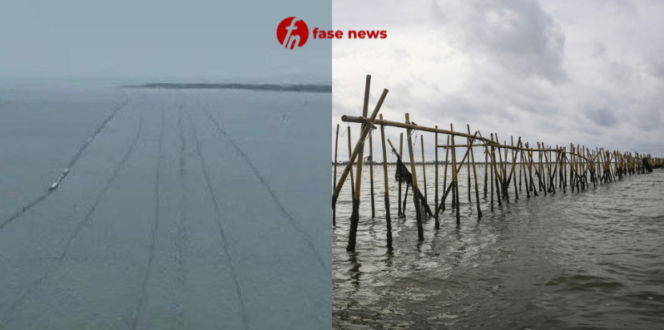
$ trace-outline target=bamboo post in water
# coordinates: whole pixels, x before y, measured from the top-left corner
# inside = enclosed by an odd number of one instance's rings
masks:
[[[549,191],[553,194],[555,194],[555,182],[554,177],[556,173],[557,167],[556,168],[557,164],[556,162],[556,166],[552,167],[552,163],[553,159],[551,147],[550,145],[548,148],[548,153],[549,155],[547,159],[547,163],[549,180]]]
[[[479,192],[478,187],[476,170],[473,149],[471,143],[469,143],[470,152],[471,158],[474,177],[475,188],[476,196],[476,202],[478,217],[478,221],[480,221],[482,214],[480,207]],[[467,127],[469,136],[471,132],[468,123]],[[470,191],[470,187],[469,185],[469,189]]]
[[[364,140],[371,129],[367,124],[362,124],[362,134],[364,137],[361,136],[357,148],[359,151],[357,155],[358,159],[357,162],[356,185],[352,201],[351,227],[349,236],[349,240],[347,250],[352,252],[355,251],[357,229],[359,222],[359,213],[361,185],[362,163],[363,165]],[[371,76],[367,74],[365,85],[365,90],[363,106],[363,118],[366,118],[368,114],[368,105],[370,86]],[[375,118],[375,114],[371,117]]]
[[[348,175],[348,174],[352,172],[352,165],[354,161],[357,157],[359,153],[360,146],[363,145],[364,140],[371,130],[369,126],[369,129],[363,129],[358,140],[356,146],[351,155],[348,163],[344,169],[339,180],[332,197],[332,202],[333,208],[336,203],[339,194]],[[370,125],[372,125],[389,91],[386,89],[384,89],[372,114],[370,118],[364,120]],[[341,118],[344,120],[345,116]]]
[[[453,197],[455,199],[456,207],[456,221],[458,227],[460,225],[459,198],[458,181],[457,174],[458,176],[456,165],[456,157],[454,135],[451,136],[452,157],[453,179],[454,189],[453,187],[455,193]],[[453,133],[453,124],[450,124],[450,129]]]
[[[424,192],[425,203],[427,203],[428,200],[427,189],[426,175],[425,166],[426,165],[424,152],[423,135],[420,135],[421,141],[422,161],[423,176]]]
[[[494,148],[492,144],[490,151],[491,161],[491,167],[490,174],[491,178],[490,182],[491,186],[491,197],[490,202],[491,210],[493,213],[494,209],[494,183],[493,185],[494,177],[494,173],[495,161],[493,156],[494,150]],[[493,133],[491,133],[491,142],[493,142]]]
[[[350,157],[349,162],[343,172],[332,196],[332,206],[334,209],[339,194],[350,171],[354,160],[356,159],[363,144],[364,140],[371,130],[374,122],[388,92],[388,90],[384,89],[370,118],[365,120],[367,125],[362,131],[355,148]],[[349,237],[349,245],[347,246],[347,250],[352,252],[355,248],[355,242],[357,226],[359,217],[359,213],[357,213],[358,217],[355,218],[355,224],[353,220],[353,216],[351,216],[351,231]],[[358,196],[357,203],[357,207],[359,212],[359,191],[355,191],[354,196]]]
[[[333,182],[333,193],[335,189],[337,182],[337,154],[338,148],[339,128],[340,124],[337,124],[336,132],[335,147],[334,165]],[[333,210],[333,226],[336,226],[336,208],[334,205]]]
[[[512,179],[514,179],[515,201],[519,200],[518,199],[518,196],[516,168],[516,163],[520,146],[521,141],[520,136],[517,141],[517,148],[511,150],[512,156],[512,168],[509,177],[508,182],[511,182]],[[511,137],[511,145],[514,146],[513,137]]]
[[[443,188],[447,187],[447,172],[449,159],[450,141],[450,137],[448,134],[447,139],[446,145],[445,166],[444,171]],[[446,211],[445,210],[445,203],[447,195],[444,190],[443,192],[443,196],[440,203],[439,208],[442,209],[442,212]],[[436,212],[437,216],[438,212]]]
[[[498,153],[500,164],[500,173],[499,178],[501,193],[498,199],[500,204],[501,197],[507,200],[508,205],[509,204],[509,200],[507,192],[507,186],[506,188],[507,182],[506,166],[507,158],[507,148],[505,148],[505,162],[503,162],[502,153],[499,147]],[[498,136],[496,132],[496,139],[499,144]],[[505,143],[502,145],[506,145],[506,141]]]
[[[519,159],[520,157],[518,169],[519,173],[519,192],[523,193],[522,192],[522,188],[523,170],[523,161],[522,163],[523,157],[523,149],[519,150]],[[521,147],[523,147],[522,143],[518,145]]]
[[[392,233],[390,212],[389,191],[388,181],[387,158],[385,140],[384,125],[381,125],[381,136],[383,156],[384,187],[384,199],[386,212],[387,238],[387,246],[388,250],[392,250]],[[380,117],[381,121],[383,118],[382,113]]]
[[[438,209],[438,190],[439,180],[438,182],[439,177],[438,160],[438,134],[436,131],[435,136],[435,181],[434,179],[435,187],[435,209]],[[436,230],[438,227],[438,219],[436,219]],[[435,126],[436,129],[438,129],[438,126]]]
[[[470,162],[471,161],[467,162],[467,180],[468,196],[468,200],[469,206],[472,206],[471,201],[471,175],[470,170],[471,166]],[[472,143],[470,140],[470,138],[467,138],[467,142],[468,146],[471,150],[471,155],[472,153]],[[470,135],[470,130],[469,133]]]
[[[452,181],[444,190],[441,204],[439,205],[439,209],[437,209],[435,215],[434,213],[434,218],[441,210],[444,211],[444,202],[450,191],[450,190],[455,191],[452,189],[455,185],[455,181],[457,178],[456,176],[452,176]],[[464,165],[467,158],[470,158],[469,155],[470,148],[468,148],[465,153],[459,165],[456,170],[457,175],[458,174]],[[472,140],[476,139],[478,132],[476,132],[474,136],[473,135]]]
[[[485,158],[484,167],[485,171],[484,178],[484,197],[486,200],[487,196],[487,186],[488,172],[487,174],[488,166],[488,148],[486,142],[485,144],[485,152],[484,150]]]
[[[401,204],[402,198],[402,184],[400,180],[398,183],[398,217],[399,217],[403,216],[403,212]],[[403,133],[400,133],[400,145],[399,158],[403,160],[403,153],[402,155],[403,147]]]
[[[371,203],[371,210],[372,218],[375,218],[375,213],[374,192],[373,171],[373,161],[372,134],[369,134],[369,145],[370,155],[369,159],[370,159],[369,165],[370,169],[370,183]]]
[[[566,147],[564,146],[559,146],[560,154],[560,168],[559,177],[561,188],[563,189],[563,193],[566,193],[567,172],[567,168],[566,161],[567,163]],[[597,159],[597,163],[595,164],[599,164],[599,159]]]
[[[534,165],[532,151],[528,150],[528,161],[529,179],[530,184],[529,188],[532,193],[536,196],[538,196],[537,192],[537,188],[535,187],[534,180],[532,172]],[[526,143],[526,148],[528,149],[529,147],[528,143]]]
[[[497,151],[499,156],[501,156],[501,152],[499,147],[493,148],[492,146],[492,151],[491,155],[494,175],[492,177],[493,181],[494,179],[496,200],[498,204],[498,206],[502,206],[501,197],[501,189],[499,183],[501,180],[500,176],[500,172],[498,168],[499,164],[497,164],[495,155]],[[497,134],[494,133],[493,135],[496,135],[496,144],[500,145],[499,144]],[[492,140],[493,142],[493,137]]]
[[[411,137],[411,129],[407,129],[407,138],[410,160],[410,164],[412,175],[412,192],[414,203],[416,209],[416,213],[418,233],[418,238],[420,241],[424,240],[423,231],[422,218],[418,191],[415,161],[413,150],[413,145]],[[410,124],[409,114],[407,112],[405,115],[405,120],[406,124]]]
[[[355,188],[353,171],[352,167],[353,161],[352,161],[350,156],[348,161],[350,165],[350,170],[351,190],[351,199],[355,194]],[[351,155],[352,154],[351,137],[351,128],[352,127],[348,126],[348,154]]]
[[[537,142],[538,150],[539,174],[538,179],[540,186],[540,191],[542,191],[542,187],[544,192],[544,196],[548,196],[547,195],[546,187],[542,180],[545,180],[544,173],[543,174],[544,170],[542,159],[542,154],[541,147],[539,142]]]
[[[525,163],[527,156],[525,156],[525,152],[522,150],[520,153],[520,172],[526,187],[527,199],[531,198],[530,197],[530,193],[528,177],[526,173],[526,165]]]
[[[563,155],[560,148],[559,149],[559,145],[556,145],[556,149],[557,163],[559,162],[561,166],[558,166],[557,173],[558,189],[562,188],[563,174],[562,176],[563,170],[563,166],[564,162],[562,157]]]
[[[406,188],[404,194],[403,203],[401,207],[402,212],[401,217],[405,217],[405,216],[407,201],[409,185],[406,185]],[[404,159],[402,154],[403,150],[403,134],[402,132],[401,139],[402,137],[400,148],[400,156],[403,163],[403,159]],[[405,162],[404,165],[405,167]]]

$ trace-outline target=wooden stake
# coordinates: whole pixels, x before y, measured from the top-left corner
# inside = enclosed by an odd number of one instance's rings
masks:
[[[484,197],[486,200],[487,196],[487,186],[488,172],[487,174],[488,166],[488,149],[485,143],[485,152],[484,150],[485,158],[484,167],[485,171],[484,176]]]
[[[423,176],[424,192],[425,203],[427,203],[428,198],[427,191],[427,185],[426,176],[425,165],[426,165],[424,152],[423,135],[420,135],[421,141],[422,161]]]
[[[350,171],[351,189],[351,200],[354,195],[355,197],[355,188],[353,171],[352,166],[353,162],[349,155],[349,162],[350,166],[349,171]],[[348,154],[350,155],[352,154],[351,141],[351,128],[349,125],[348,130]]]
[[[357,169],[356,173],[357,177],[355,182],[356,184],[352,202],[351,226],[349,236],[349,240],[347,248],[347,251],[354,252],[356,243],[356,235],[359,222],[359,213],[361,185],[362,164],[363,164],[364,141],[366,136],[372,129],[368,124],[362,124],[362,133],[360,139],[356,148],[358,160],[357,161]],[[367,75],[366,80],[363,107],[363,118],[366,118],[368,114],[368,106],[371,76]],[[377,112],[371,116],[374,120]]]
[[[337,157],[338,147],[339,129],[340,125],[338,123],[337,126],[336,130],[335,149],[333,179],[333,192],[337,184]],[[333,206],[333,226],[336,226],[336,208],[337,207]]]
[[[359,153],[359,146],[361,146],[369,133],[371,129],[369,128],[362,130],[356,146],[351,155],[349,161],[341,175],[339,182],[336,187],[332,197],[332,202],[333,208],[336,203],[339,194],[348,175],[352,168],[352,165],[357,157]],[[368,124],[372,125],[389,91],[386,89],[384,89],[382,94],[377,103],[369,119],[365,119]],[[344,117],[341,118],[344,120]]]
[[[375,212],[374,191],[374,186],[373,165],[373,161],[372,134],[369,134],[369,146],[370,154],[369,158],[370,160],[369,164],[370,170],[370,182],[371,204],[371,214],[372,219],[375,218]]]
[[[480,221],[482,214],[480,206],[479,194],[477,178],[473,148],[469,147],[470,151],[471,158],[474,177],[475,190],[476,194],[476,204],[478,216],[478,221]],[[471,133],[469,126],[467,124],[468,134],[472,134]],[[470,147],[470,139],[469,141],[469,145]],[[469,189],[470,191],[470,187],[469,185]]]
[[[401,204],[402,200],[402,184],[400,180],[398,183],[398,217],[400,217],[404,216]],[[400,133],[400,147],[399,156],[403,161],[403,133]]]
[[[412,177],[413,196],[414,204],[416,209],[416,213],[418,233],[418,238],[420,241],[424,240],[421,210],[419,197],[417,185],[417,181],[415,161],[413,150],[413,145],[411,135],[412,130],[408,128],[407,133],[407,137],[410,160],[410,164]],[[410,124],[409,114],[407,112],[405,115],[405,123]]]
[[[447,185],[447,173],[449,158],[448,159],[450,147],[450,137],[448,134],[447,139],[446,148],[445,163],[443,185],[444,190]],[[442,210],[443,213],[445,210],[445,203],[447,195],[444,195],[441,200],[441,202],[439,206]],[[438,212],[436,212],[437,216]]]
[[[381,125],[381,134],[383,157],[384,186],[384,198],[386,214],[387,236],[387,246],[388,250],[392,250],[392,232],[390,212],[389,189],[388,180],[387,157],[385,141],[384,125]],[[382,113],[379,118],[382,119]]]
[[[438,195],[439,187],[438,189],[439,181],[439,171],[438,166],[439,168],[438,153],[438,134],[436,131],[435,136],[435,181],[434,179],[435,187],[435,195],[434,200],[435,198],[435,209],[438,209],[438,201],[439,193]],[[438,219],[436,219],[436,229],[438,229]],[[439,126],[435,126],[436,130]]]
[[[455,145],[454,136],[451,137],[452,157],[453,180],[455,195],[454,193],[453,199],[455,200],[456,214],[456,222],[458,227],[460,224],[459,200],[458,181],[457,174]],[[454,125],[450,124],[450,129],[453,133],[453,126]]]
[[[444,211],[444,202],[450,191],[450,190],[454,191],[454,189],[452,189],[455,185],[455,180],[458,176],[452,176],[452,181],[447,187],[444,191],[441,204],[439,206],[439,210],[438,208],[433,216],[437,216],[439,212]],[[458,165],[456,172],[458,174],[462,168],[464,164],[464,163],[469,156],[470,149],[467,149],[465,154],[461,161]],[[475,139],[478,133],[477,131],[473,137],[473,139]]]
[[[467,164],[467,180],[468,198],[468,202],[471,207],[471,201],[471,175],[470,171],[471,165],[469,161]],[[469,138],[467,138],[467,148],[471,148],[471,156],[472,154],[472,143],[471,143]],[[468,134],[470,134],[470,131],[468,131]],[[468,126],[469,128],[469,124],[467,124]]]
[[[490,204],[492,213],[494,210],[494,176],[495,164],[495,160],[493,156],[494,151],[494,147],[492,145],[490,150],[491,154],[491,168],[490,172],[491,178],[491,200]],[[493,134],[491,134],[491,140],[493,143]]]

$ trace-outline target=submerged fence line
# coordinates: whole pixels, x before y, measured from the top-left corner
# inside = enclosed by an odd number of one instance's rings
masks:
[[[601,148],[591,149],[581,145],[557,146],[546,146],[542,141],[532,147],[518,136],[516,144],[512,136],[508,145],[506,140],[501,144],[497,133],[491,133],[487,139],[478,131],[472,132],[468,124],[466,133],[454,130],[452,123],[449,130],[418,125],[411,121],[410,115],[406,112],[404,122],[384,120],[382,114],[376,119],[389,90],[384,89],[372,113],[368,116],[370,82],[372,77],[368,74],[366,78],[362,116],[341,116],[344,122],[361,124],[360,134],[354,148],[351,149],[350,125],[348,129],[348,148],[350,156],[338,181],[336,176],[339,124],[336,131],[333,192],[332,200],[333,226],[336,226],[336,203],[340,192],[350,173],[352,204],[347,251],[355,251],[359,214],[362,169],[364,158],[364,143],[369,140],[369,156],[365,158],[370,167],[371,216],[375,218],[373,171],[373,148],[370,132],[380,126],[380,131],[383,157],[384,201],[386,212],[387,236],[387,247],[392,250],[392,241],[386,141],[397,158],[395,176],[398,183],[398,217],[404,217],[410,187],[415,209],[419,241],[424,239],[423,218],[427,216],[435,218],[435,230],[440,226],[439,217],[445,211],[447,198],[456,214],[456,225],[460,225],[459,199],[460,195],[458,177],[465,164],[467,175],[467,199],[472,208],[472,188],[474,191],[478,221],[482,218],[477,171],[473,148],[484,148],[484,185],[482,193],[486,200],[490,190],[490,211],[494,212],[494,204],[510,203],[510,187],[513,187],[515,202],[525,186],[526,198],[543,194],[556,194],[556,188],[565,192],[580,192],[598,185],[617,181],[626,176],[652,172],[653,168],[664,168],[664,159],[645,154],[605,150]],[[420,135],[422,158],[423,194],[418,185],[418,176],[412,135],[415,131],[435,133],[434,212],[430,210],[427,193],[425,164],[424,135]],[[405,128],[408,147],[409,167],[403,160],[403,132],[400,136],[400,148],[398,152],[390,140],[385,138],[384,127]],[[442,196],[439,196],[439,148],[445,149],[443,184]],[[461,160],[457,162],[456,148],[467,148]],[[446,135],[446,145],[438,145],[439,134]],[[457,144],[455,137],[466,138],[465,144]],[[447,182],[448,165],[451,167],[451,182]],[[402,183],[407,184],[402,204]],[[357,165],[354,178],[352,169],[353,165]]]

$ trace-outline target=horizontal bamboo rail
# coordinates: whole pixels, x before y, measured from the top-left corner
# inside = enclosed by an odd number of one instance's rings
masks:
[[[460,132],[455,132],[447,130],[434,128],[412,124],[403,123],[385,120],[378,120],[370,121],[365,118],[356,116],[349,116],[345,115],[341,118],[343,122],[366,124],[364,123],[372,123],[376,125],[385,125],[383,126],[402,128],[423,131],[434,133],[445,134],[452,136],[456,136],[468,138],[472,138],[471,134]],[[552,149],[529,148],[519,147],[501,144],[479,136],[476,140],[484,142],[484,144],[478,145],[474,145],[471,147],[480,146],[482,147],[487,146],[491,146],[506,149],[524,151],[557,151]],[[467,148],[467,145],[459,145],[454,148]],[[440,148],[446,148],[448,147],[439,145]],[[562,152],[562,147],[556,150]],[[585,159],[584,155],[580,157]]]

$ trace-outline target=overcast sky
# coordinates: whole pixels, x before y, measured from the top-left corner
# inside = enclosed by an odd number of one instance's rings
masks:
[[[348,125],[340,121],[341,115],[361,115],[365,74],[372,74],[371,109],[384,87],[390,90],[381,112],[387,120],[403,121],[406,111],[418,125],[448,127],[453,122],[456,129],[466,130],[466,124],[486,135],[496,131],[502,140],[520,136],[533,146],[539,140],[551,145],[567,145],[571,142],[593,148],[597,146],[613,150],[649,152],[656,156],[664,156],[663,106],[664,102],[664,1],[578,0],[534,1],[524,0],[474,1],[364,1],[334,0],[333,5],[333,29],[387,30],[388,38],[381,40],[335,40],[333,46],[333,127],[340,123],[342,133]],[[433,159],[433,134],[425,134],[428,161]],[[347,159],[347,142],[345,134],[340,140],[339,159]],[[399,129],[390,129],[387,136],[397,142]],[[353,139],[358,138],[359,126],[353,123]],[[379,147],[379,130],[374,132],[374,146]]]
[[[290,79],[319,80],[329,83],[331,66],[330,61],[331,44],[322,42],[311,42],[293,51],[287,51],[277,42],[276,29],[281,20],[291,16],[302,18],[310,25],[326,28],[331,27],[330,0],[312,1],[304,0],[270,1],[261,0],[241,1],[198,0],[194,1],[162,0],[115,0],[111,1],[91,0],[3,0],[0,9],[0,79],[9,77],[58,78],[134,78],[151,80],[168,78],[221,81],[254,80],[279,80],[285,77]]]

